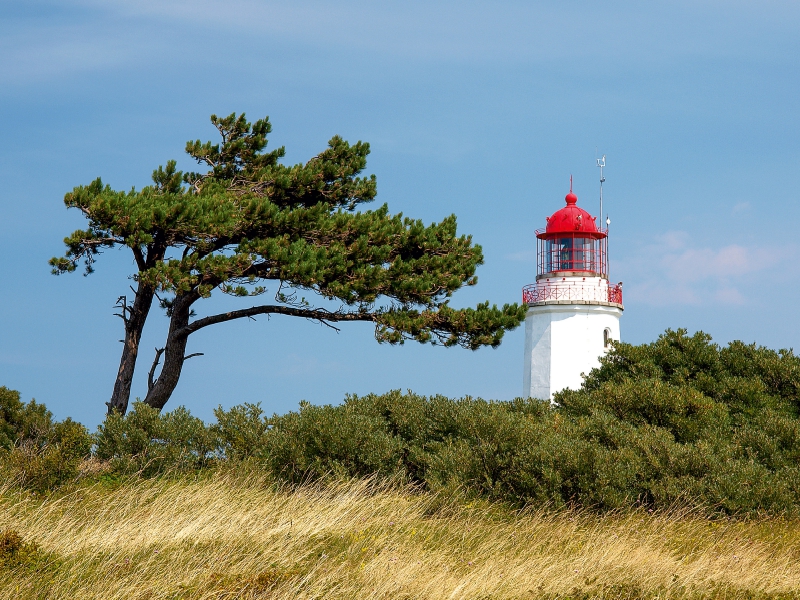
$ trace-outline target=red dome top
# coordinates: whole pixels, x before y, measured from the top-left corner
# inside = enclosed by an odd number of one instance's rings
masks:
[[[560,209],[547,219],[547,225],[545,231],[540,233],[537,237],[546,238],[553,237],[557,234],[569,233],[572,234],[586,234],[585,237],[600,238],[605,237],[605,233],[598,230],[595,222],[595,218],[588,212],[577,206],[577,197],[571,190],[565,197],[567,206]]]

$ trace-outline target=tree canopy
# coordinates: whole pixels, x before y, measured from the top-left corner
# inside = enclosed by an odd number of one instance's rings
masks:
[[[150,370],[146,403],[161,409],[178,384],[190,334],[210,325],[261,314],[279,314],[315,320],[329,325],[349,321],[373,322],[377,341],[398,344],[408,340],[474,349],[500,344],[504,331],[518,326],[524,318],[526,307],[508,303],[500,308],[485,301],[474,308],[454,309],[448,304],[455,290],[477,283],[476,268],[484,262],[481,248],[467,235],[458,235],[455,214],[431,225],[389,212],[387,205],[361,212],[360,205],[374,200],[377,192],[375,176],[361,176],[370,147],[365,143],[350,144],[336,135],[324,150],[303,164],[283,165],[284,148],[265,152],[271,127],[267,118],[251,123],[235,113],[223,118],[210,117],[222,138],[220,143],[189,141],[186,151],[206,172],[181,173],[173,160],[153,171],[153,184],[140,190],[117,191],[102,183],[100,178],[65,195],[65,205],[82,211],[90,225],[66,238],[67,253],[50,261],[55,274],[75,271],[82,262],[88,275],[102,250],[120,245],[131,249],[136,263],[134,297],[120,296],[118,303],[126,334],[119,372],[108,410],[126,412],[141,333],[155,297],[170,318],[169,333]],[[274,301],[197,318],[192,307],[217,291],[237,298],[258,297],[272,291]],[[156,368],[163,355],[164,365],[156,378]]]

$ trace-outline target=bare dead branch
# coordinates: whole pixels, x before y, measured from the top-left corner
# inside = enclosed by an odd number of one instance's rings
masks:
[[[194,353],[184,356],[183,360],[185,361],[191,358],[204,355],[204,353]]]
[[[156,352],[154,360],[148,375],[148,391],[152,390],[155,384],[154,377],[156,369],[160,361],[160,357],[165,352],[165,347],[160,349],[156,348],[155,350]]]
[[[114,306],[120,309],[120,313],[114,313],[114,316],[120,317],[123,321],[127,330],[130,315],[133,309],[127,305],[127,300],[126,296],[120,296]]]
[[[337,327],[323,319],[324,320],[319,320],[320,324],[321,324],[328,327],[332,329],[338,333],[341,331],[340,328]]]

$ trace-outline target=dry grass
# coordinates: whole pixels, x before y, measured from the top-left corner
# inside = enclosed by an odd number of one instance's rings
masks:
[[[601,517],[576,512],[516,514],[491,504],[443,505],[440,499],[361,481],[287,491],[258,478],[219,474],[205,481],[140,480],[113,487],[95,485],[56,499],[41,500],[9,489],[0,490],[0,530],[17,530],[25,541],[38,545],[37,559],[19,564],[0,564],[0,598],[96,599],[171,598],[212,599],[235,598],[581,598],[800,598],[800,522],[775,519],[746,522],[711,522],[696,515],[627,513]]]

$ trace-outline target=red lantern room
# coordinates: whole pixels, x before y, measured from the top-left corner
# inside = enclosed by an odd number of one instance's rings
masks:
[[[536,231],[537,243],[537,279],[571,275],[608,277],[607,230],[598,229],[595,217],[577,205],[577,197],[571,190],[566,196],[566,206],[557,211],[547,219],[546,229]]]

